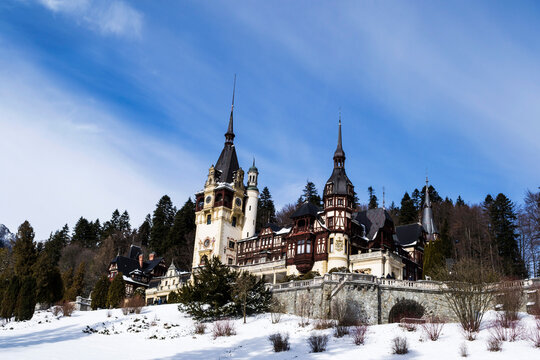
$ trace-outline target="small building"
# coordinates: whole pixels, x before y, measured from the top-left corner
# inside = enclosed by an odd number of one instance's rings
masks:
[[[168,302],[170,293],[179,289],[190,279],[191,273],[178,270],[172,261],[165,275],[163,276],[152,279],[148,287],[145,292],[147,305],[163,303]]]
[[[117,255],[111,262],[108,269],[108,277],[111,282],[114,279],[118,273],[122,273],[126,286],[126,296],[131,297],[137,288],[148,288],[150,282],[153,278],[162,276],[166,273],[166,268],[164,259],[160,257],[156,257],[156,253],[150,253],[148,259],[144,261],[144,255],[141,248],[135,245],[131,245],[128,256]]]

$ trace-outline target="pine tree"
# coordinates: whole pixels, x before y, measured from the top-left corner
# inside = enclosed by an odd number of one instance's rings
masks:
[[[169,196],[164,195],[159,201],[153,214],[152,221],[152,226],[150,234],[150,247],[159,254],[164,254],[167,250],[167,243],[170,232],[174,222],[176,211]]]
[[[257,214],[256,225],[256,229],[258,232],[261,228],[269,223],[274,223],[276,220],[275,207],[269,189],[265,186],[259,198]]]
[[[445,266],[445,258],[442,247],[442,240],[436,240],[426,244],[424,252],[423,272],[424,280],[427,276],[432,277],[439,272],[442,267]]]
[[[32,267],[36,261],[37,255],[34,241],[34,233],[33,229],[28,221],[25,221],[19,228],[13,249],[14,267],[15,273],[20,277],[32,275]]]
[[[24,276],[22,279],[17,301],[15,312],[15,317],[16,321],[30,320],[33,316],[36,304],[36,298],[35,293],[36,283],[35,279],[31,276]]]
[[[0,313],[0,317],[8,320],[14,316],[17,304],[17,301],[20,289],[20,281],[18,276],[12,275],[9,279],[8,285],[3,294],[1,301]]]
[[[144,221],[139,228],[137,232],[138,240],[141,245],[146,247],[149,243],[150,239],[150,235],[152,224],[152,219],[150,214],[147,214]]]
[[[516,221],[517,217],[514,204],[504,194],[499,193],[495,199],[488,195],[485,200],[484,205],[490,218],[490,229],[494,240],[503,263],[503,274],[509,276],[516,276],[524,279],[527,275],[524,263],[518,248],[517,238],[518,238]]]
[[[194,241],[195,223],[195,204],[189,197],[181,209],[176,213],[173,225],[170,230],[167,245],[168,249],[172,249],[172,256],[171,260],[182,269],[190,269],[192,262]],[[170,256],[171,251],[167,252]]]
[[[306,185],[303,191],[303,193],[299,200],[302,204],[304,202],[309,202],[317,206],[317,207],[321,207],[321,198],[318,193],[318,192],[314,183],[308,180]]]
[[[417,212],[422,208],[423,202],[423,197],[419,190],[417,189],[413,189],[415,190],[411,193],[411,197],[414,204],[414,206]]]
[[[121,215],[118,209],[114,210],[113,212],[110,220],[105,222],[102,227],[101,238],[104,239],[110,236],[117,234],[120,230]]]
[[[47,254],[53,265],[57,265],[61,257],[61,253],[63,249],[70,241],[69,232],[69,228],[67,223],[61,230],[57,231],[49,237],[44,246],[44,250]]]
[[[432,204],[436,204],[441,203],[443,199],[442,198],[435,189],[432,185],[429,185],[428,192],[429,192],[430,200]],[[426,188],[425,185],[422,189],[421,194],[421,201],[420,205],[422,206],[424,204],[425,200],[425,192]]]
[[[62,299],[64,289],[60,271],[50,258],[47,252],[42,252],[39,256],[37,262],[35,263],[33,271],[36,282],[36,300],[37,302],[50,305]]]
[[[401,206],[399,218],[399,221],[401,225],[407,224],[414,223],[418,221],[418,214],[413,201],[406,191],[401,201]]]
[[[73,281],[73,269],[72,267],[68,267],[61,275],[64,288],[64,298],[65,300],[69,296],[68,292],[72,285]]]
[[[101,308],[106,308],[107,306],[108,293],[110,284],[110,282],[107,276],[103,275],[96,283],[92,292],[92,296],[91,307],[94,310]]]
[[[444,218],[440,233],[440,246],[442,254],[445,259],[448,258],[452,258],[453,254],[453,244],[449,231],[449,226],[448,219]]]
[[[374,209],[378,208],[378,200],[374,192],[374,191],[373,187],[369,186],[368,189],[369,200],[368,207],[370,209]]]
[[[125,282],[123,279],[123,275],[120,271],[114,278],[109,287],[107,297],[107,307],[111,308],[115,308],[121,306],[125,297]]]
[[[456,201],[455,206],[464,206],[465,204],[464,200],[460,197],[462,196],[458,196],[457,200]]]
[[[79,265],[71,283],[65,294],[65,299],[71,301],[75,301],[77,296],[81,296],[85,285],[86,263],[82,261]]]
[[[74,228],[72,238],[72,243],[76,243],[83,247],[89,248],[93,248],[97,246],[98,242],[98,234],[94,225],[94,224],[83,217],[81,217],[77,222]]]

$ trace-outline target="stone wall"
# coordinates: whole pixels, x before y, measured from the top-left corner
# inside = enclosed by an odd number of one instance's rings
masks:
[[[424,307],[426,315],[433,315],[446,318],[450,321],[456,321],[455,316],[446,304],[443,291],[439,283],[424,281],[410,281],[379,279],[372,276],[359,274],[338,274],[334,273],[310,280],[298,281],[281,284],[269,285],[275,297],[284,304],[287,313],[308,316],[312,318],[334,318],[335,307],[344,302],[352,305],[356,313],[363,317],[369,324],[383,324],[388,323],[388,318],[391,308],[401,299],[408,299],[416,301]],[[515,286],[522,288],[524,292],[530,294],[532,289],[540,288],[540,278],[516,282]]]

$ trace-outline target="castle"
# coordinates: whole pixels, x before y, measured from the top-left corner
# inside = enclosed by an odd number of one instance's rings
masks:
[[[268,282],[276,283],[291,275],[301,275],[311,271],[324,275],[333,269],[399,279],[417,280],[422,278],[423,249],[426,242],[437,238],[438,234],[433,219],[433,214],[427,187],[421,222],[402,226],[395,226],[389,213],[383,208],[357,211],[354,199],[354,186],[346,174],[345,165],[346,158],[342,143],[341,118],[339,122],[337,146],[333,156],[334,167],[323,191],[323,209],[306,201],[292,214],[293,226],[283,228],[273,224],[267,224],[256,234],[256,223],[259,192],[257,185],[259,173],[254,161],[247,174],[247,185],[244,184],[244,170],[239,166],[234,143],[235,135],[233,129],[234,91],[228,128],[225,134],[225,144],[216,164],[210,167],[204,189],[196,193],[196,230],[193,263],[194,271],[212,256],[217,256],[225,264],[265,277]]]

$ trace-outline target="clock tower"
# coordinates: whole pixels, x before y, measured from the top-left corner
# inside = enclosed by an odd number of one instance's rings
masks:
[[[233,128],[234,90],[233,88],[233,97],[228,128],[225,134],[225,142],[224,147],[215,165],[210,167],[204,189],[195,194],[196,198],[195,220],[196,224],[196,229],[193,260],[193,268],[203,265],[207,259],[217,255],[224,264],[232,265],[236,264],[236,242],[242,238],[244,228],[247,224],[246,217],[246,207],[245,203],[249,201],[252,207],[253,196],[258,197],[258,189],[256,193],[256,175],[250,170],[250,180],[255,175],[255,183],[249,182],[249,192],[244,185],[244,171],[239,166],[234,143],[235,136]],[[256,200],[254,207],[256,217]],[[252,212],[248,218],[253,217]]]

